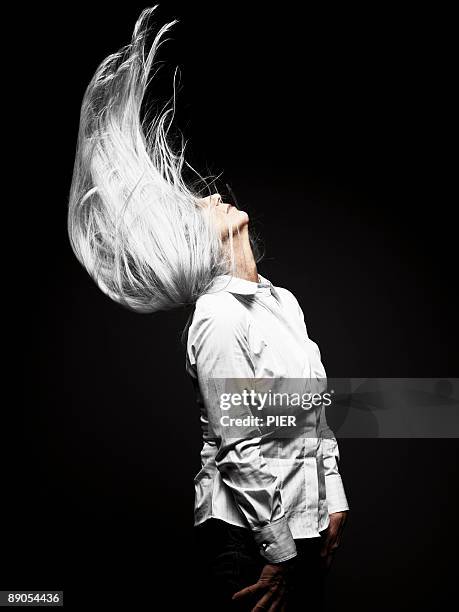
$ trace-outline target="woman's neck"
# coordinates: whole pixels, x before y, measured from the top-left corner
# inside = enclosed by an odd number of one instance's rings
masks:
[[[234,275],[240,278],[254,282],[258,282],[258,273],[256,264],[250,242],[249,235],[248,224],[246,224],[233,237],[233,242],[235,262],[235,273]]]

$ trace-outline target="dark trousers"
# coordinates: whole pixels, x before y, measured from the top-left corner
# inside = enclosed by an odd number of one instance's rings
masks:
[[[232,595],[243,588],[256,583],[264,566],[267,562],[260,554],[249,530],[214,519],[210,519],[201,525],[195,528],[196,548],[200,565],[199,574],[202,578],[199,585],[199,594],[195,594],[201,611],[226,612],[231,610],[235,612],[250,611],[263,594],[240,602],[231,600]],[[290,565],[287,580],[288,589],[287,604],[287,612],[321,610],[323,606],[322,602],[325,572],[322,567],[320,557],[321,537],[295,540],[298,555]]]

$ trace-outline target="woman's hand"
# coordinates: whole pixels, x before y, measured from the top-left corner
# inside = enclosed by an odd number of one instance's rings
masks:
[[[322,536],[324,540],[321,550],[321,554],[323,566],[328,570],[332,563],[334,554],[340,545],[342,534],[346,520],[347,520],[348,511],[330,513],[330,522],[328,527]]]
[[[263,569],[259,579],[257,583],[247,587],[234,594],[232,600],[240,600],[252,596],[260,596],[258,603],[253,607],[251,612],[260,612],[262,611],[275,612],[284,610],[285,606],[286,589],[287,573],[289,569],[288,561],[283,563],[273,564],[266,564]]]

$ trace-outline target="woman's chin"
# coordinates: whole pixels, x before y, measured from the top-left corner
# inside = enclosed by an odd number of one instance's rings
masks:
[[[244,211],[240,210],[238,210],[237,215],[238,221],[238,225],[240,228],[248,224],[249,222],[249,218],[248,214]]]

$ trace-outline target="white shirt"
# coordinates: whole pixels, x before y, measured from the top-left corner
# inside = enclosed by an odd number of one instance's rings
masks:
[[[263,556],[270,562],[284,561],[296,555],[295,539],[316,537],[328,526],[330,513],[349,509],[338,467],[339,455],[338,444],[327,424],[322,410],[318,438],[278,439],[242,438],[234,444],[225,444],[209,435],[209,415],[216,409],[205,387],[211,378],[302,378],[324,380],[326,376],[318,347],[308,336],[302,311],[294,295],[286,289],[274,286],[259,274],[259,283],[221,274],[208,291],[197,300],[193,317],[188,330],[186,368],[195,383],[197,403],[200,407],[203,444],[201,455],[202,468],[195,478],[195,526],[213,517],[251,530]]]

